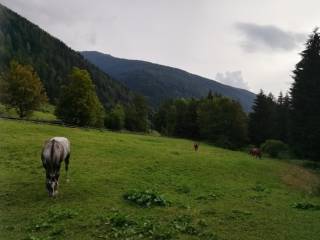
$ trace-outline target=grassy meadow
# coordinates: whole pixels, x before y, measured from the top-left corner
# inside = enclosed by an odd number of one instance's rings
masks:
[[[53,121],[57,120],[57,118],[54,114],[54,106],[49,104],[45,104],[47,105],[42,106],[42,108],[37,111],[35,111],[29,116],[28,117],[29,120],[36,120],[49,121]],[[14,108],[8,109],[3,105],[0,102],[0,117],[2,116],[6,117],[19,118],[18,114],[17,113]]]
[[[32,240],[58,239],[191,239],[250,240],[256,239],[277,240],[287,239],[294,240],[314,240],[320,237],[320,188],[319,173],[302,167],[298,164],[283,160],[255,159],[243,152],[231,151],[200,143],[199,152],[194,152],[192,142],[188,140],[133,134],[71,128],[0,119],[0,239],[7,240],[27,239]],[[71,155],[69,173],[70,182],[66,181],[64,168],[61,169],[59,195],[55,198],[49,198],[45,188],[45,176],[40,157],[43,141],[53,136],[65,136],[71,140]],[[123,195],[134,190],[139,191],[151,190],[166,200],[165,206],[142,207],[123,199]]]

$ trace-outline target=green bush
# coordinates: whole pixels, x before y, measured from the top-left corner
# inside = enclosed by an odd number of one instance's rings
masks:
[[[270,140],[266,140],[261,146],[262,151],[270,155],[270,157],[274,157],[275,158],[288,152],[288,145],[279,140],[278,140],[268,139]]]
[[[311,203],[305,202],[297,202],[299,203],[295,203],[291,206],[293,206],[293,208],[304,210],[320,210],[320,205],[315,205]]]
[[[124,194],[124,199],[131,202],[143,207],[160,206],[167,206],[169,203],[160,195],[150,190],[145,190],[147,191],[134,191]]]
[[[135,223],[135,222],[129,219],[128,216],[127,216],[123,214],[117,213],[110,217],[110,223],[113,227],[120,228],[129,227],[127,226],[134,225]]]

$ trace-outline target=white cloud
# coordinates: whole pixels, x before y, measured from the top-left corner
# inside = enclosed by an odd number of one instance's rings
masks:
[[[224,73],[217,73],[215,79],[216,80],[224,84],[239,88],[250,90],[247,82],[243,80],[242,73],[241,71],[231,71],[233,72],[228,71]]]

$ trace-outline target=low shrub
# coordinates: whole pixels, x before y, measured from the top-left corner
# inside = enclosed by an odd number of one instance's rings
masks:
[[[139,191],[133,190],[135,191],[132,191],[123,195],[123,198],[128,201],[142,207],[162,206],[168,206],[169,204],[169,202],[162,196],[155,192],[151,190]]]
[[[110,223],[113,227],[122,228],[130,226],[135,224],[135,222],[129,219],[128,216],[127,216],[123,214],[117,213],[110,217]]]
[[[201,195],[195,198],[197,200],[216,200],[222,196],[220,194],[210,193],[206,195]]]
[[[178,186],[176,189],[176,192],[186,194],[190,193],[191,191],[190,187],[189,187],[186,185],[180,185],[182,186]]]
[[[266,140],[261,146],[262,151],[270,155],[270,157],[276,158],[287,153],[288,153],[289,148],[288,145],[283,142],[279,140],[278,140],[268,139],[270,140]]]
[[[293,206],[293,208],[304,210],[320,210],[320,205],[316,205],[311,203],[305,202],[297,202],[299,203],[295,203],[291,206]]]
[[[258,183],[251,189],[257,192],[263,192],[267,190],[267,188],[261,184],[259,183]]]
[[[192,224],[192,217],[187,215],[181,215],[183,216],[178,216],[177,218],[173,220],[172,224],[175,229],[180,232],[189,235],[198,235],[199,233],[199,232],[195,225]]]
[[[320,163],[311,161],[307,161],[305,160],[302,165],[303,165],[303,167],[313,170],[318,171],[320,171]]]
[[[243,220],[251,218],[253,214],[251,212],[243,210],[236,209],[232,209],[230,213],[225,216],[226,219],[229,220]]]
[[[75,211],[70,209],[53,209],[53,208],[49,210],[48,215],[48,222],[53,223],[60,222],[62,220],[71,219],[78,215],[79,214]]]

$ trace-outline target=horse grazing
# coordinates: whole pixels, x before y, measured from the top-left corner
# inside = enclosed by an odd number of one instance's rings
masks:
[[[197,151],[198,151],[199,145],[201,144],[195,143],[192,145],[194,146],[194,150]]]
[[[46,141],[43,147],[41,156],[42,164],[46,171],[46,188],[48,192],[49,196],[54,197],[58,192],[58,179],[59,181],[61,162],[64,161],[65,163],[65,169],[67,175],[70,155],[70,143],[68,139],[63,137],[55,137]]]
[[[262,157],[262,153],[260,149],[258,148],[254,148],[250,149],[250,153],[249,151],[250,155],[251,155],[257,158],[259,157],[260,159]]]

